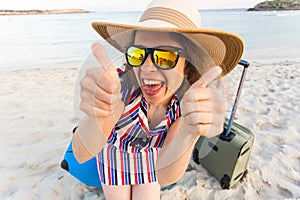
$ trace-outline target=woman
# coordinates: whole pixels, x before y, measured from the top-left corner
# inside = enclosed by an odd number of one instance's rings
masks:
[[[194,144],[201,135],[211,137],[221,133],[223,129],[225,106],[222,90],[207,86],[221,75],[225,75],[236,65],[242,55],[243,43],[239,37],[230,33],[199,29],[200,20],[199,13],[186,1],[162,0],[154,0],[148,7],[141,17],[139,25],[126,25],[98,22],[92,24],[96,31],[112,45],[124,53],[126,60],[126,70],[122,73],[118,73],[100,44],[96,43],[92,46],[93,54],[103,67],[88,70],[86,75],[81,82],[81,108],[87,115],[75,132],[73,139],[73,150],[78,162],[84,162],[97,155],[99,177],[102,183],[103,190],[107,199],[160,199],[160,186],[168,185],[177,181],[184,173],[188,164]],[[212,67],[216,65],[221,67]]]

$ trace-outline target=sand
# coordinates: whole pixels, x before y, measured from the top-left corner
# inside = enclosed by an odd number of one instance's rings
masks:
[[[71,131],[75,123],[73,104],[74,88],[79,67],[69,68],[41,68],[28,69],[0,70],[0,106],[1,110],[0,121],[0,149],[2,153],[0,160],[0,199],[104,199],[103,190],[87,187],[60,168],[60,163],[72,136]],[[189,199],[193,200],[208,199],[300,199],[300,125],[299,121],[300,113],[300,62],[289,60],[280,62],[264,62],[252,61],[244,86],[236,117],[237,122],[249,128],[255,135],[255,140],[248,167],[248,174],[244,181],[239,183],[229,190],[222,190],[218,181],[201,166],[191,160],[189,169],[178,183],[170,189],[166,189],[161,192],[161,199],[166,200]],[[239,70],[230,74],[230,78],[227,84],[237,85]],[[227,93],[234,95],[233,89]],[[234,98],[228,98],[229,103]]]

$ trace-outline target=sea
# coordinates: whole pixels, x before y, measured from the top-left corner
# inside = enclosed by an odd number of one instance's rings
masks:
[[[29,15],[5,16],[0,16],[0,69],[28,68],[41,67],[61,67],[80,66],[91,55],[91,51],[90,47],[93,42],[100,41],[105,47],[110,48],[97,34],[90,25],[94,21],[107,21],[119,23],[136,23],[142,12],[137,11],[135,12],[94,12],[78,14]],[[243,58],[250,61],[257,61],[268,62],[292,60],[300,61],[300,11],[269,11],[249,12],[245,9],[226,9],[222,10],[200,10],[203,28],[207,28],[223,30],[233,32],[239,35],[244,39],[245,45],[245,50]]]

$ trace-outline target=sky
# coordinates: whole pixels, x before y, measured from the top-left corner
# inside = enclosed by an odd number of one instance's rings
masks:
[[[65,9],[78,8],[85,9],[91,11],[142,11],[147,5],[151,0],[97,0],[43,0],[0,0],[0,10],[11,9],[18,10],[39,9],[43,10],[48,9]],[[191,0],[195,5],[199,9],[215,9],[238,8],[247,8],[251,7],[264,0]]]

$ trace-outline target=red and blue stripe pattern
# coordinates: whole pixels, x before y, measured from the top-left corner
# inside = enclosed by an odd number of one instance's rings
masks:
[[[163,121],[156,126],[153,130],[150,130],[147,118],[147,101],[140,95],[135,97],[126,107],[120,119],[113,130],[105,146],[97,156],[97,165],[100,179],[102,183],[109,185],[131,185],[149,183],[157,181],[155,171],[155,164],[159,151],[162,146],[168,131],[171,125],[180,115],[180,105],[176,95],[172,99],[169,104]]]

